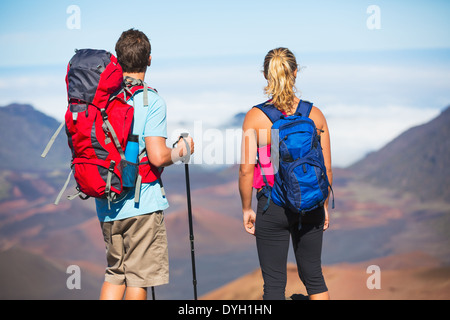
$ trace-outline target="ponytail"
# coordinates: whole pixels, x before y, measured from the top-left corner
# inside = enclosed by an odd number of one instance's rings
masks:
[[[271,103],[277,107],[281,111],[288,112],[291,110],[295,95],[296,88],[295,87],[295,71],[297,68],[296,58],[290,50],[286,48],[278,48],[270,51],[266,56],[264,62],[264,75],[268,83],[264,90],[265,93],[272,99]]]

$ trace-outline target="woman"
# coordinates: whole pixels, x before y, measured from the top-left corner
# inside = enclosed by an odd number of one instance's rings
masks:
[[[258,108],[252,108],[247,114],[244,120],[243,129],[242,159],[239,174],[239,186],[242,203],[244,226],[247,232],[256,236],[256,241],[259,259],[264,282],[264,300],[285,299],[285,290],[287,278],[286,269],[289,244],[289,237],[292,237],[299,275],[307,290],[310,299],[329,299],[328,291],[322,274],[321,261],[321,255],[323,232],[329,227],[328,208],[328,198],[325,202],[324,206],[307,213],[301,220],[301,228],[299,228],[299,214],[278,206],[271,201],[266,209],[267,197],[263,195],[259,195],[256,215],[251,205],[253,188],[260,192],[264,184],[259,165],[255,165],[258,156],[269,184],[273,185],[273,170],[270,160],[271,129],[272,123],[266,115]],[[296,59],[290,50],[285,48],[276,48],[267,54],[264,61],[264,75],[267,81],[265,92],[270,98],[270,103],[286,115],[293,115],[300,101],[295,94],[295,82],[298,70]],[[320,135],[324,158],[330,185],[332,181],[330,142],[330,136],[325,117],[318,108],[313,107],[309,116],[314,122]]]

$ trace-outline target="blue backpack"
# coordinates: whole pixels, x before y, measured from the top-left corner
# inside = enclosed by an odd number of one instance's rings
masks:
[[[286,116],[273,105],[268,102],[255,106],[265,113],[272,122],[271,133],[271,160],[274,170],[274,183],[273,188],[269,185],[259,162],[265,186],[259,196],[266,195],[268,199],[264,212],[272,201],[277,205],[289,209],[302,215],[323,205],[328,196],[330,184],[327,175],[320,140],[315,124],[309,117],[313,104],[306,101],[301,100],[294,115]],[[334,195],[332,206],[334,209]]]

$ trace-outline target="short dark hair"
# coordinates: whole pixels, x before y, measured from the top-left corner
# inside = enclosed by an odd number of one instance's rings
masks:
[[[134,29],[130,29],[123,32],[116,44],[115,48],[118,61],[124,72],[133,72],[131,73],[145,72],[148,65],[149,57],[151,53],[151,46],[148,38],[143,32]]]

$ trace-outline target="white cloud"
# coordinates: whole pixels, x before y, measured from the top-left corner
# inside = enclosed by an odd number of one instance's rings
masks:
[[[47,74],[43,70],[41,74],[20,75],[9,74],[0,76],[0,105],[4,106],[14,102],[27,104],[31,104],[37,109],[46,114],[61,120],[63,120],[67,105],[67,96],[64,78],[64,74],[60,75],[56,74]]]
[[[154,85],[166,102],[168,107],[168,120],[175,122],[193,122],[200,119],[212,125],[220,125],[239,112],[246,112],[254,105],[264,100],[262,89],[264,85],[263,77],[257,66],[239,65],[232,66],[189,66],[162,70],[150,71],[146,79],[150,85]]]
[[[384,106],[392,104],[399,105],[408,105],[423,108],[443,108],[442,100],[450,101],[450,68],[447,66],[433,67],[425,65],[404,66],[368,64],[363,65],[337,64],[331,65],[311,64],[301,73],[297,85],[306,97],[319,101],[321,105],[340,103],[360,104],[378,106]],[[426,100],[427,105],[423,105]]]
[[[410,128],[425,123],[429,121],[438,115],[440,111],[435,109],[424,109],[418,112],[417,108],[412,107],[389,105],[376,108],[370,106],[342,105],[329,105],[322,110],[326,115],[331,137],[332,146],[333,164],[342,167],[348,166],[358,160],[369,152],[378,150],[400,134]]]
[[[368,152],[377,150],[401,133],[412,126],[427,122],[438,114],[440,110],[450,103],[450,74],[446,64],[441,68],[417,65],[413,68],[402,66],[349,65],[333,64],[321,65],[316,63],[309,65],[301,72],[297,86],[305,99],[313,101],[325,114],[331,131],[333,160],[336,166],[346,166],[358,160]],[[221,126],[239,112],[246,112],[254,105],[264,101],[263,88],[265,84],[257,61],[246,64],[226,63],[217,66],[209,65],[180,65],[164,68],[156,63],[149,72],[146,79],[151,86],[155,86],[167,103],[169,127],[177,129],[186,128],[192,130],[194,122],[202,120],[205,128]],[[66,106],[65,71],[63,67],[57,69],[48,69],[41,67],[28,72],[24,71],[7,73],[0,68],[0,106],[15,102],[30,103],[40,110],[62,121]]]

